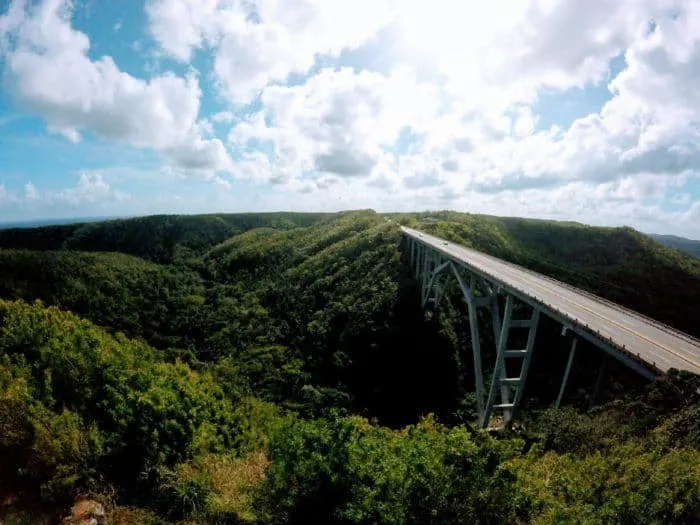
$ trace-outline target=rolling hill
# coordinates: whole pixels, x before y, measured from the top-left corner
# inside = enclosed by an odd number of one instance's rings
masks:
[[[700,241],[671,235],[648,234],[651,238],[667,247],[679,250],[695,257],[700,258]]]
[[[700,262],[629,228],[594,228],[586,225],[441,212],[382,215],[366,210],[333,214],[224,214],[197,216],[162,216],[0,231],[0,502],[0,514],[20,522],[55,521],[77,497],[87,495],[107,503],[112,519],[119,523],[533,523],[629,521],[692,522],[700,515],[700,381],[683,373],[649,384],[613,366],[602,407],[585,413],[599,354],[582,344],[565,410],[548,410],[564,362],[558,327],[543,321],[519,430],[492,435],[472,428],[474,405],[468,323],[462,297],[448,293],[443,309],[424,312],[404,259],[399,224],[420,228],[588,289],[699,336],[694,305],[700,288]],[[492,342],[485,336],[485,364],[493,361]],[[543,482],[554,469],[562,482]]]

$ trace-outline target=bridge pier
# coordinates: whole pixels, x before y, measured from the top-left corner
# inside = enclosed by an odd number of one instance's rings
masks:
[[[469,288],[467,287],[462,276],[454,263],[450,263],[451,268],[461,290],[464,298],[467,304],[468,310],[474,367],[475,385],[477,404],[477,411],[480,419],[484,413],[484,386],[481,357],[481,344],[479,334],[479,330],[476,301],[474,295],[474,280],[472,277]]]
[[[564,373],[559,391],[555,405],[555,408],[559,408],[567,385],[570,372],[574,359],[576,351],[578,340],[574,334],[569,352],[569,355]]]
[[[506,297],[505,309],[498,339],[496,361],[491,381],[488,399],[483,413],[480,420],[480,425],[484,428],[488,425],[493,409],[499,409],[503,411],[504,423],[508,423],[512,418],[523,397],[530,365],[534,349],[534,345],[539,321],[540,313],[539,309],[533,307],[530,319],[512,319],[514,305],[516,298],[509,293]],[[525,348],[512,349],[508,347],[511,331],[515,328],[526,328],[528,331]],[[506,359],[521,359],[519,374],[513,377],[507,377]],[[495,404],[496,391],[500,386],[500,404]],[[494,324],[494,331],[498,326]],[[516,388],[513,393],[511,387]]]
[[[609,362],[609,358],[607,354],[603,354],[601,363],[596,379],[592,394],[589,405],[589,409],[596,405],[600,396],[600,392],[603,381],[606,374]]]

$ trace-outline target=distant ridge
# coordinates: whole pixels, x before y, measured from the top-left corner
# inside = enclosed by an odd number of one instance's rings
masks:
[[[69,218],[37,219],[17,221],[0,222],[0,229],[21,228],[31,228],[44,226],[59,225],[73,224],[97,222],[122,218],[126,218],[128,217],[109,216],[104,217],[73,217]]]
[[[648,236],[667,247],[677,249],[700,259],[700,241],[685,238],[673,235],[648,234]]]

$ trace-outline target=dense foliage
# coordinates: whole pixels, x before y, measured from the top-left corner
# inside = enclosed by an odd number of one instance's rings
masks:
[[[542,321],[521,421],[516,430],[492,434],[472,428],[474,405],[466,311],[459,294],[448,294],[441,309],[423,312],[403,254],[398,223],[405,223],[472,246],[606,296],[699,335],[692,303],[700,287],[700,262],[657,244],[631,229],[592,228],[576,224],[476,216],[449,212],[393,215],[391,221],[371,211],[336,214],[281,214],[156,217],[29,229],[0,230],[0,374],[0,513],[19,523],[51,520],[81,494],[108,502],[115,523],[666,523],[694,523],[700,519],[700,380],[684,372],[650,384],[613,365],[601,406],[584,413],[601,355],[582,344],[563,410],[550,410],[566,355],[556,324]],[[484,335],[485,363],[491,363],[493,342]]]

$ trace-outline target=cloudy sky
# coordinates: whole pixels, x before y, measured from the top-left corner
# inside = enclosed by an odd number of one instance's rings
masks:
[[[563,219],[605,225],[629,224],[645,231],[700,236],[700,3],[695,0],[554,0],[469,2],[461,0],[55,0],[0,0],[0,221],[53,217],[107,216],[170,212],[374,209],[381,210],[453,209],[481,213]]]

